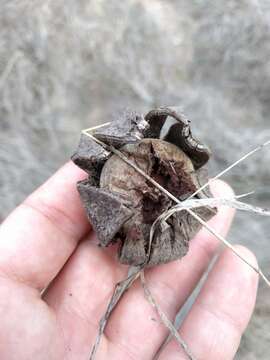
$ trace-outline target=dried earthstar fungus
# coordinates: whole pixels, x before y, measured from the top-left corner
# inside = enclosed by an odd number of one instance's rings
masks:
[[[144,116],[136,112],[126,110],[120,113],[107,125],[94,131],[92,135],[99,141],[108,145],[106,149],[86,134],[82,134],[78,149],[71,159],[89,174],[88,178],[78,183],[78,189],[89,219],[99,239],[100,245],[104,247],[116,242],[120,244],[118,254],[120,263],[138,266],[143,265],[148,266],[165,263],[173,260],[182,258],[188,251],[189,241],[201,228],[201,224],[186,211],[174,214],[166,221],[161,221],[155,230],[150,249],[149,245],[149,237],[151,226],[158,216],[173,206],[173,201],[127,163],[111,151],[112,147],[121,151],[127,158],[144,172],[181,201],[185,200],[204,184],[208,180],[206,170],[202,167],[209,161],[210,153],[208,148],[193,137],[190,128],[190,122],[175,108],[168,107],[153,109]],[[199,207],[193,211],[206,221],[216,213],[215,209],[207,207]],[[209,190],[205,189],[197,194],[197,198],[209,197]],[[174,119],[170,126],[166,121],[169,117]]]

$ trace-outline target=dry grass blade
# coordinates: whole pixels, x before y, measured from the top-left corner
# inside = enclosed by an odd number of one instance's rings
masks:
[[[141,269],[141,267],[131,267],[129,271],[129,276],[124,280],[118,283],[115,287],[115,289],[104,315],[100,321],[98,333],[97,337],[90,356],[90,360],[94,360],[99,344],[109,318],[112,312],[122,297],[125,292],[132,284],[138,277]]]
[[[270,287],[270,282],[259,267],[258,268],[256,267],[247,260],[230,244],[224,237],[219,234],[212,228],[203,220],[195,213],[192,210],[188,209],[186,210],[197,220],[211,233],[215,236],[237,256],[252,269],[257,273],[259,274],[269,287]]]
[[[94,127],[93,127],[86,129],[82,130],[82,133],[86,134],[84,135],[89,135],[89,131],[93,131],[109,125],[110,125],[111,122],[107,122],[102,124],[101,124]]]
[[[177,205],[160,215],[159,221],[165,221],[176,212],[200,207],[205,206],[226,206],[234,208],[238,210],[256,213],[262,216],[270,216],[270,210],[262,208],[238,201],[232,198],[231,199],[227,198],[209,198],[206,199],[187,200],[183,202],[183,206],[184,207]]]
[[[233,168],[246,159],[270,144],[270,140],[266,141],[266,142],[252,150],[236,161],[228,167],[211,179],[201,187],[192,194],[188,199],[190,199],[192,198],[203,190],[210,185],[211,182],[219,178],[228,172]]]
[[[156,302],[149,289],[146,283],[145,276],[144,277],[144,273],[143,269],[140,273],[140,275],[141,281],[144,292],[146,298],[149,302],[155,309],[159,316],[163,324],[169,329],[170,333],[176,340],[187,356],[189,360],[195,360],[195,359],[187,345],[183,339],[182,339],[177,330],[172,323],[167,317]]]

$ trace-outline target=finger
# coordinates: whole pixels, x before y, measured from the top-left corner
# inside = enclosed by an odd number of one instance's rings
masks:
[[[31,195],[16,209],[11,214],[0,227],[0,272],[8,276],[16,279],[38,289],[42,289],[52,280],[62,267],[73,251],[81,237],[90,229],[89,225],[81,205],[79,197],[76,189],[76,182],[86,176],[86,174],[70,162],[64,166],[51,178],[42,186]]]
[[[233,359],[239,345],[241,337],[247,325],[252,313],[255,304],[258,278],[257,274],[244,263],[229,250],[225,250],[213,268],[203,288],[181,328],[180,333],[188,345],[196,359],[205,359],[207,353],[207,359],[218,359],[223,360]],[[162,352],[160,359],[174,359],[179,357],[179,347],[172,340]],[[256,260],[253,254],[248,250],[239,246],[238,249],[242,255],[256,266]]]
[[[71,358],[78,360],[88,358],[96,336],[99,322],[105,311],[117,282],[123,280],[127,275],[127,266],[119,265],[116,255],[116,246],[112,246],[108,248],[102,248],[97,246],[98,240],[93,232],[85,241],[81,242],[60,273],[55,279],[46,292],[43,298],[54,311],[56,315],[66,341],[69,345],[70,353]],[[99,351],[104,354],[107,343],[105,339],[101,344]]]
[[[195,287],[210,261],[220,243],[215,237],[203,228],[196,237],[191,241],[189,253],[180,261],[176,261],[160,266],[155,267],[149,270],[146,275],[147,282],[155,299],[165,313],[173,320],[180,307],[185,301]],[[106,334],[111,343],[130,351],[134,358],[151,358],[158,349],[160,345],[167,333],[166,329],[159,321],[155,312],[144,298],[143,292],[140,286],[137,285],[130,289],[119,305],[113,313],[110,321],[106,330]],[[221,207],[216,215],[209,223],[217,232],[226,237],[226,235],[231,223],[234,211],[226,207]],[[214,195],[219,196],[231,196],[232,192],[231,188],[223,182],[217,181],[213,188]]]

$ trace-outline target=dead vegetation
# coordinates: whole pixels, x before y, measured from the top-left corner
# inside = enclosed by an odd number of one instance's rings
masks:
[[[181,104],[192,119],[197,132],[211,147],[216,155],[213,159],[211,173],[215,174],[237,159],[249,149],[269,139],[270,87],[268,61],[270,53],[269,4],[263,0],[233,0],[218,3],[212,0],[200,2],[151,0],[146,2],[129,0],[124,3],[117,1],[31,1],[27,0],[15,1],[0,0],[0,131],[0,157],[1,169],[0,180],[1,220],[21,200],[65,161],[76,144],[81,129],[107,120],[113,109],[126,105],[144,110],[158,104]],[[264,152],[234,169],[226,178],[238,193],[256,190],[253,202],[265,207],[269,202],[269,152]],[[255,251],[264,270],[269,272],[269,221],[247,214],[239,214],[230,236],[233,242],[241,242]],[[239,359],[256,358],[268,358],[267,349],[264,344],[269,342],[270,330],[260,315],[263,310],[263,292],[259,292],[258,303],[254,318],[244,338],[242,347],[239,352]]]

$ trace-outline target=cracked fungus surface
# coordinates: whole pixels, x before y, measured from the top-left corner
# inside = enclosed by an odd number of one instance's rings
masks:
[[[115,241],[120,240],[121,244],[119,251],[120,261],[124,263],[142,263],[145,259],[151,226],[160,214],[172,207],[175,203],[128,164],[123,162],[117,155],[113,155],[105,164],[102,170],[100,180],[100,188],[116,193],[121,197],[126,206],[132,209],[132,215],[129,220],[125,222],[120,231],[116,234]],[[121,150],[129,159],[148,175],[180,200],[184,200],[197,189],[197,177],[192,162],[184,152],[176,146],[165,141],[157,139],[145,139],[138,143],[124,145]],[[184,256],[188,250],[189,237],[194,231],[198,230],[199,224],[195,224],[187,213],[180,217],[179,215],[172,218],[153,240],[152,256],[149,263],[152,265],[156,263],[165,262]]]

